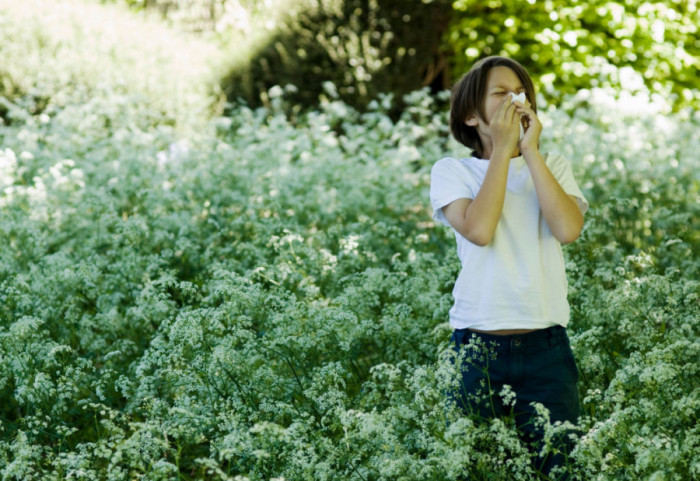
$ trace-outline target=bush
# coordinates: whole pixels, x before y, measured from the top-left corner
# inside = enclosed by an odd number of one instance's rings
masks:
[[[436,91],[450,86],[480,58],[489,55],[506,55],[525,64],[549,100],[562,101],[562,94],[573,94],[580,89],[612,87],[621,91],[650,90],[678,109],[688,106],[698,107],[700,100],[696,83],[700,44],[697,40],[697,4],[693,1],[659,2],[621,2],[512,1],[484,2],[469,0],[450,2],[443,0],[382,1],[366,0],[277,0],[263,3],[202,0],[119,0],[137,10],[156,11],[180,28],[219,36],[226,46],[228,71],[221,82],[229,100],[243,99],[250,105],[266,104],[265,93],[274,86],[292,84],[299,88],[290,99],[307,107],[315,107],[324,81],[334,82],[343,100],[361,109],[379,93],[393,93],[398,101],[407,93],[430,83]]]
[[[340,98],[350,105],[363,108],[380,93],[392,93],[399,99],[408,93],[431,83],[441,69],[440,36],[445,29],[449,18],[446,2],[400,1],[334,0],[306,2],[286,15],[266,38],[252,49],[245,63],[232,64],[232,69],[223,80],[223,88],[230,100],[243,99],[248,105],[260,105],[268,100],[263,94],[276,85],[295,85],[298,89],[288,97],[293,103],[311,107],[316,105],[324,83],[331,82],[336,86]]]
[[[206,36],[216,35],[223,44],[229,69],[221,79],[222,88],[230,102],[242,100],[249,106],[268,105],[266,94],[275,85],[294,85],[298,90],[288,95],[290,101],[308,108],[315,106],[326,82],[334,83],[342,100],[351,105],[363,108],[380,93],[393,93],[399,101],[405,94],[430,84],[441,75],[445,62],[441,50],[440,39],[450,19],[450,2],[443,0],[277,0],[265,3],[198,0],[170,0],[154,2],[135,0],[121,0],[135,10],[156,11],[179,28],[202,33]],[[436,88],[441,89],[447,85],[438,78]]]
[[[195,119],[206,119],[215,112],[218,105],[215,69],[218,61],[218,50],[209,44],[170,30],[152,19],[135,17],[126,10],[113,6],[102,6],[82,0],[55,2],[29,0],[21,2],[0,2],[0,53],[4,60],[0,66],[0,116],[6,123],[12,121],[7,101],[18,104],[31,114],[40,114],[49,108],[48,115],[63,106],[86,102],[99,102],[105,97],[116,93],[123,96],[123,102],[114,102],[99,111],[123,109],[124,102],[142,104],[149,117],[146,122],[184,127],[196,124]],[[108,120],[90,115],[85,121],[97,122]]]
[[[7,123],[0,126],[0,350],[0,473],[4,479],[276,479],[456,479],[537,479],[526,452],[508,419],[480,425],[449,410],[443,394],[454,378],[448,353],[450,293],[459,269],[452,233],[430,221],[428,191],[430,166],[443,155],[464,156],[464,149],[448,138],[444,101],[423,90],[407,95],[400,117],[392,121],[392,98],[379,96],[362,113],[343,102],[330,84],[316,110],[293,113],[285,88],[270,89],[268,108],[232,107],[231,116],[212,119],[205,128],[174,128],[170,116],[117,90],[95,90],[87,101],[71,94],[36,111],[23,95],[5,101]],[[568,468],[577,479],[620,480],[656,479],[684,480],[698,477],[698,364],[699,343],[698,222],[700,116],[690,109],[674,113],[644,90],[635,102],[614,98],[608,89],[592,89],[567,98],[558,110],[542,102],[543,149],[568,156],[591,207],[581,239],[565,248],[572,310],[570,334],[580,370],[584,416],[576,428],[576,448]],[[548,433],[561,428],[545,423]]]
[[[85,128],[86,115],[110,115],[120,96],[66,108],[47,118],[28,114],[2,130],[4,190],[0,224],[3,245],[0,354],[4,360],[2,414],[4,422],[0,452],[6,478],[57,477],[124,479],[146,474],[150,479],[246,477],[250,479],[369,479],[450,479],[463,470],[476,480],[496,475],[530,480],[534,475],[525,450],[507,421],[479,427],[466,418],[451,422],[441,393],[451,377],[443,355],[449,333],[446,321],[458,265],[450,233],[429,221],[427,195],[429,167],[437,157],[460,148],[447,138],[444,114],[424,91],[412,95],[401,119],[392,122],[388,97],[361,114],[338,100],[325,100],[318,110],[289,119],[283,91],[273,91],[271,109],[238,108],[232,116],[217,120],[218,133],[181,138],[170,128],[123,133],[122,125],[139,125],[140,109],[131,107],[109,123]],[[561,111],[544,112],[546,144],[570,157],[592,206],[582,238],[566,250],[573,314],[571,337],[581,370],[585,416],[579,426],[580,438],[571,469],[580,476],[619,480],[662,475],[669,480],[695,476],[698,344],[697,217],[697,115],[628,115],[624,123],[608,123],[597,109],[611,104],[593,95],[574,118]],[[614,135],[631,143],[604,141]],[[654,137],[662,126],[668,135]]]

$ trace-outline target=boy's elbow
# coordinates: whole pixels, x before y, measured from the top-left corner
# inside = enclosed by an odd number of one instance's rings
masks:
[[[486,232],[482,231],[476,231],[474,232],[468,232],[465,236],[465,238],[474,244],[478,246],[483,247],[487,246],[491,241],[493,237],[493,233]]]
[[[472,225],[472,228],[467,228],[467,225],[463,224],[456,229],[459,233],[463,237],[473,244],[478,246],[483,247],[489,244],[493,237],[493,232],[489,232],[484,229],[474,228]]]
[[[482,237],[477,237],[475,238],[468,238],[468,240],[474,244],[480,247],[484,247],[488,245],[491,241],[491,239],[490,238]]]
[[[582,229],[583,223],[581,222],[560,233],[556,236],[558,241],[562,244],[568,244],[572,243],[578,239],[581,233]]]
[[[559,236],[558,241],[562,244],[568,244],[572,243],[576,240],[577,240],[580,234],[580,232],[578,233]]]
[[[478,221],[468,218],[466,211],[465,214],[454,221],[453,226],[458,233],[473,244],[482,247],[486,246],[492,241],[496,228],[496,221],[491,226],[488,222]]]

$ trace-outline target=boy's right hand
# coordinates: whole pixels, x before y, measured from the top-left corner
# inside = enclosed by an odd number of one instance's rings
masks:
[[[493,144],[493,153],[502,152],[509,156],[516,148],[519,140],[520,132],[520,116],[517,112],[517,106],[511,100],[511,96],[507,94],[499,106],[490,122],[490,126]]]

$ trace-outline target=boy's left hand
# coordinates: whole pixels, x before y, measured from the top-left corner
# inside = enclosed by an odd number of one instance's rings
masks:
[[[539,140],[542,130],[542,125],[535,112],[531,109],[529,100],[525,100],[525,102],[516,101],[514,102],[517,108],[516,113],[520,114],[525,131],[523,138],[519,142],[519,148],[522,155],[524,156],[528,153],[538,149]]]

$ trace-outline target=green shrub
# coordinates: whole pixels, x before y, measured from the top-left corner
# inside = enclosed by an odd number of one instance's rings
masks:
[[[534,479],[528,456],[508,421],[481,426],[453,418],[441,397],[451,373],[443,355],[449,333],[446,321],[458,265],[450,233],[430,222],[427,197],[429,167],[439,155],[464,153],[447,136],[443,112],[424,91],[412,95],[401,119],[392,122],[388,97],[361,114],[338,100],[322,101],[319,110],[289,118],[284,92],[272,92],[270,109],[238,108],[231,117],[216,120],[217,133],[181,138],[172,128],[124,131],[82,122],[87,115],[110,115],[123,98],[117,95],[90,104],[67,106],[48,118],[27,114],[1,130],[4,189],[0,219],[2,250],[0,355],[3,359],[0,457],[6,479],[58,476],[91,479],[169,478],[208,479],[239,475],[252,479],[409,479],[418,473],[426,479],[452,478],[462,471],[477,480],[493,476]],[[570,331],[581,372],[585,415],[571,470],[584,479],[688,478],[695,475],[698,331],[697,232],[697,116],[625,113],[624,106],[594,92],[574,118],[559,110],[545,110],[543,147],[569,155],[592,206],[582,238],[566,249],[573,317]],[[136,104],[122,111],[110,125],[137,125],[142,110]],[[625,122],[609,122],[597,111],[603,107]]]
[[[450,18],[450,2],[445,0],[275,0],[266,2],[193,0],[167,0],[163,1],[121,0],[134,10],[158,13],[165,19],[181,29],[218,37],[224,48],[228,70],[221,79],[222,88],[230,102],[241,100],[252,106],[266,105],[269,101],[266,94],[274,86],[294,85],[298,90],[288,95],[289,100],[308,108],[315,106],[326,82],[334,83],[343,101],[357,107],[364,107],[380,93],[393,93],[399,100],[406,94],[431,83],[439,76],[445,64],[440,43]],[[439,82],[439,89],[446,86]]]
[[[171,117],[119,90],[95,90],[88,101],[72,95],[36,111],[23,95],[5,101],[7,122],[0,126],[0,315],[0,470],[3,479],[297,479],[397,480],[402,479],[537,479],[526,450],[508,419],[478,424],[449,410],[442,393],[455,379],[447,348],[452,285],[460,268],[451,232],[431,222],[428,197],[430,166],[442,156],[466,154],[447,134],[444,101],[419,90],[407,96],[400,118],[392,119],[392,97],[379,97],[362,111],[349,107],[328,84],[316,110],[293,112],[284,88],[271,89],[268,108],[234,107],[230,116],[212,119],[206,128],[174,128]],[[580,370],[584,415],[576,429],[576,448],[568,468],[577,479],[620,480],[659,479],[682,481],[698,477],[699,345],[698,221],[700,117],[690,109],[672,113],[646,90],[635,97],[615,99],[610,90],[591,89],[566,98],[558,110],[542,101],[543,150],[566,154],[591,205],[581,239],[565,248],[572,310],[571,339]],[[562,428],[545,424],[548,433]]]
[[[408,1],[342,0],[277,0],[266,2],[203,0],[119,0],[137,10],[156,11],[179,28],[219,36],[226,46],[228,71],[221,83],[230,102],[242,98],[250,105],[266,104],[266,92],[275,85],[294,85],[299,89],[289,98],[307,107],[315,106],[324,81],[334,82],[343,100],[361,108],[379,93],[393,93],[398,100],[406,93],[431,83],[437,89],[449,87],[480,58],[489,55],[505,55],[521,61],[543,87],[547,98],[562,101],[562,94],[571,94],[582,88],[611,87],[628,91],[649,89],[678,109],[689,105],[697,108],[699,100],[697,85],[700,51],[697,32],[697,5],[694,0],[645,2],[619,1],[569,2],[561,0],[539,1],[412,0]]]
[[[152,124],[193,125],[195,119],[205,119],[214,112],[217,104],[215,74],[218,57],[218,50],[209,44],[170,30],[152,19],[138,18],[122,8],[98,5],[82,0],[51,2],[40,0],[29,0],[21,2],[0,1],[0,54],[4,60],[0,66],[0,116],[6,123],[11,121],[7,101],[16,103],[32,114],[40,114],[49,108],[49,116],[57,108],[82,102],[99,102],[105,97],[116,93],[124,96],[124,102],[142,104],[148,118],[138,119]],[[113,111],[123,109],[123,103],[114,102],[99,111],[99,116],[91,115],[84,122],[106,122],[105,109]]]
[[[294,84],[298,89],[288,97],[291,102],[309,106],[316,105],[324,82],[332,82],[336,87],[340,98],[351,105],[363,107],[381,93],[393,93],[399,100],[404,95],[430,83],[440,69],[440,35],[445,29],[449,19],[447,6],[445,1],[427,2],[421,1],[328,0],[303,2],[281,19],[274,29],[253,47],[244,62],[234,64],[222,84],[228,98],[232,100],[242,99],[250,105],[259,105],[267,101],[264,95],[272,86]],[[240,48],[240,43],[233,39],[234,48]]]

